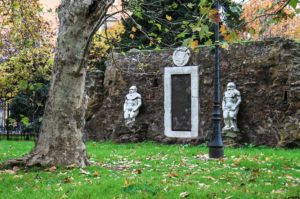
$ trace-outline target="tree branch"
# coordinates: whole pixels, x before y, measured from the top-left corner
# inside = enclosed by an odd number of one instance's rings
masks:
[[[241,27],[247,25],[245,24],[249,24],[263,17],[269,17],[277,15],[285,8],[288,6],[291,0],[288,0],[276,10],[274,12],[268,13],[267,14],[268,11],[265,12],[267,13],[263,14],[259,15],[254,17],[252,20],[248,21],[246,21],[242,23],[237,26],[234,27],[234,29],[237,29]],[[270,11],[272,8],[269,9],[269,10]]]
[[[154,38],[150,37],[148,33],[142,29],[141,25],[138,24],[133,17],[131,17],[125,10],[124,12],[137,27],[146,37],[148,39],[154,43],[158,44],[158,43]],[[171,47],[171,45],[169,45],[163,42],[160,42],[163,44],[168,47]]]
[[[104,21],[102,20],[106,17],[103,16],[105,16],[108,9],[114,2],[114,0],[107,0],[109,1],[105,2],[105,6],[102,7],[101,10],[97,10],[93,11],[98,13],[94,16],[97,16],[98,18],[98,19],[93,28],[92,28],[90,33],[87,39],[87,43],[84,48],[82,52],[82,60],[80,65],[77,69],[75,73],[75,76],[79,76],[81,75],[81,71],[85,64],[86,64],[86,60],[85,59],[89,49],[90,45],[92,41],[92,38],[93,36],[102,24]],[[99,4],[98,7],[99,9]],[[96,1],[98,0],[94,0]],[[104,0],[100,0],[102,1]],[[92,16],[91,18],[93,18]],[[101,15],[98,15],[99,14]]]

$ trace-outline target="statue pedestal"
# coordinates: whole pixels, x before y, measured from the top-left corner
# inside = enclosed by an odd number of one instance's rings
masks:
[[[222,132],[223,136],[223,142],[226,147],[236,147],[237,145],[241,139],[242,138],[240,132],[238,131],[234,131],[230,129],[231,130],[224,130],[223,128]]]
[[[116,143],[132,143],[141,142],[146,140],[146,134],[148,127],[148,125],[138,120],[135,121],[135,122],[130,125],[125,125],[125,123],[123,122],[117,125],[117,126],[114,133],[113,138]]]

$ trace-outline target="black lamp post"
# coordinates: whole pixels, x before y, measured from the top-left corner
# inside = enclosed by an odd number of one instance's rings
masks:
[[[224,151],[222,139],[221,134],[221,123],[220,96],[220,65],[219,67],[220,59],[220,52],[219,31],[219,18],[218,20],[215,24],[215,57],[214,78],[214,93],[213,118],[212,117],[213,124],[213,130],[209,144],[209,158],[222,158],[224,155]],[[219,0],[216,0],[216,8],[219,12]]]

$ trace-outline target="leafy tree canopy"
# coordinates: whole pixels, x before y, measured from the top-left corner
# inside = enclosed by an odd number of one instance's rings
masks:
[[[299,0],[282,1],[268,0],[262,1],[248,0],[243,7],[243,12],[242,16],[246,23],[246,29],[248,33],[247,37],[255,40],[264,38],[269,37],[283,37],[293,39],[300,39],[300,14],[297,15],[300,11],[297,7],[297,3],[299,3]]]
[[[241,5],[229,0],[225,0],[221,1],[222,5],[219,9],[221,13],[221,20],[214,6],[214,1],[204,0],[189,0],[185,1],[177,0],[163,0],[159,1],[153,0],[131,0],[133,1],[128,1],[126,5],[132,13],[131,17],[128,17],[124,22],[125,28],[126,30],[122,37],[121,44],[121,48],[129,49],[130,48],[149,48],[172,47],[183,45],[188,46],[193,48],[199,44],[211,44],[213,35],[213,24],[220,21],[229,28],[233,28],[241,23],[240,17],[242,10]]]
[[[34,48],[32,47],[23,49],[13,56],[4,62],[0,64],[0,83],[1,97],[5,97],[7,98],[12,97],[20,91],[25,86],[22,86],[23,82],[32,81],[39,83],[41,77],[44,79],[50,79],[51,70],[53,62],[50,49],[45,47]]]
[[[47,89],[53,63],[53,47],[51,40],[54,35],[47,22],[43,20],[42,14],[44,12],[38,0],[16,0],[12,1],[6,0],[2,0],[0,3],[0,75],[0,98],[11,101],[11,118],[9,118],[9,122],[12,126],[17,124],[21,120],[27,127],[33,124],[37,129],[40,122],[39,118],[42,114],[44,104],[47,93]]]
[[[49,46],[49,39],[54,35],[49,29],[49,24],[41,17],[43,10],[40,5],[38,0],[16,0],[12,1],[8,0],[0,1],[0,41],[0,61],[8,58],[17,53],[21,50],[30,47]]]
[[[8,121],[8,126],[13,128],[20,124],[22,132],[29,133],[27,132],[33,133],[33,132],[37,134],[39,131],[41,123],[44,110],[44,106],[47,98],[48,93],[49,81],[45,80],[42,76],[32,81],[27,82],[23,81],[19,82],[20,90],[16,96],[15,95],[10,105],[10,117]]]
[[[0,51],[0,85],[1,97],[13,97],[19,90],[19,82],[24,81],[34,81],[38,77],[49,78],[49,74],[53,63],[53,46],[50,41],[53,35],[46,21],[44,21],[42,17],[43,10],[38,0],[18,0],[12,1],[4,0],[0,2]]]
[[[102,29],[100,30],[94,35],[91,48],[89,54],[89,59],[88,64],[89,70],[98,70],[96,69],[103,71],[105,70],[104,65],[104,61],[105,61],[107,57],[109,52],[115,48],[115,44],[121,41],[121,34],[123,34],[125,30],[124,31],[124,27],[121,23],[117,23],[108,29]]]

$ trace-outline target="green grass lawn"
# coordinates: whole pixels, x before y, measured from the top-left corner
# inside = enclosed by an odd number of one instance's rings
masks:
[[[226,159],[215,161],[200,160],[209,150],[205,146],[171,145],[162,145],[149,142],[136,144],[125,144],[119,145],[111,142],[97,143],[89,142],[87,145],[90,159],[96,163],[84,169],[75,168],[71,169],[51,168],[46,169],[34,168],[27,170],[20,170],[16,172],[9,170],[0,171],[0,199],[47,198],[104,198],[178,198],[182,197],[193,198],[287,198],[300,198],[300,149],[289,150],[265,148],[251,148],[225,149]],[[33,142],[0,141],[0,162],[11,158],[18,157],[27,152],[33,147]]]

